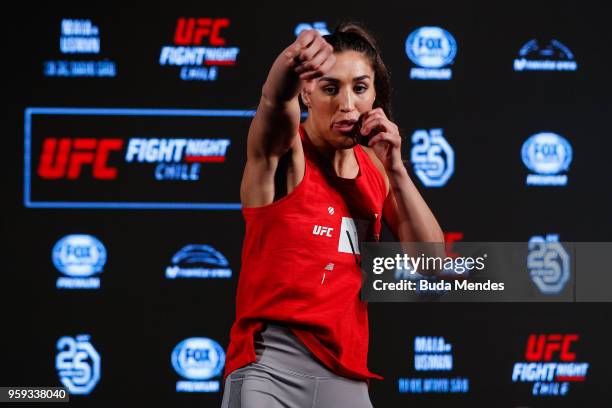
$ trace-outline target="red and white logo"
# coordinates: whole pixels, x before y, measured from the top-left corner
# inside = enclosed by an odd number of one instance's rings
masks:
[[[199,180],[201,163],[224,163],[231,141],[225,138],[209,139],[165,138],[131,138],[126,140],[115,138],[60,138],[50,137],[43,141],[37,175],[44,179],[62,179],[75,180],[85,176],[82,170],[90,166],[92,178],[100,180],[114,180],[118,178],[120,169],[109,164],[111,158],[117,165],[136,164],[155,164],[154,173],[155,180]],[[127,147],[123,153],[124,143]]]
[[[230,20],[226,18],[206,18],[182,17],[177,20],[174,36],[174,44],[162,46],[158,63],[162,66],[181,66],[180,78],[184,80],[198,80],[213,81],[217,79],[217,67],[235,65],[240,48],[226,46],[227,40],[225,36],[231,24]]]
[[[516,362],[513,367],[512,382],[533,382],[532,395],[566,395],[569,391],[569,383],[574,382],[581,382],[585,381],[590,363],[576,361],[576,353],[574,349],[579,339],[579,335],[574,333],[570,334],[553,334],[531,334],[527,341],[524,362]]]

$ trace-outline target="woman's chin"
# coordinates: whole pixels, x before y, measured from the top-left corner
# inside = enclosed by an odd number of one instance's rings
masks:
[[[351,148],[358,144],[358,140],[355,136],[353,132],[350,133],[334,132],[334,136],[335,145],[339,148]]]

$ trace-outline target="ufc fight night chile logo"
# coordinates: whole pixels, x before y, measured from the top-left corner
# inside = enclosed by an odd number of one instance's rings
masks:
[[[240,208],[238,193],[224,188],[228,183],[239,182],[239,172],[233,170],[242,159],[243,135],[251,118],[242,111],[210,110],[95,108],[27,108],[25,121],[24,200],[25,207],[56,208],[130,208],[134,209],[167,208],[179,209]]]
[[[220,66],[235,66],[240,49],[234,46],[228,46],[226,36],[231,24],[230,18],[207,18],[182,17],[177,19],[173,40],[174,44],[162,46],[159,58],[160,67],[171,66],[180,67],[179,76],[181,80],[213,81],[217,80]]]
[[[550,395],[563,396],[569,393],[571,383],[580,383],[586,380],[589,367],[589,362],[578,362],[575,348],[580,338],[579,334],[573,333],[569,334],[532,334],[528,337],[525,354],[525,361],[516,362],[513,367],[512,374],[512,382],[518,383],[523,382],[533,384],[531,391],[533,396]]]

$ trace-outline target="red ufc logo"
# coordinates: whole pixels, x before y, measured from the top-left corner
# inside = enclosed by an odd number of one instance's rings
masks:
[[[120,139],[109,139],[79,138],[75,139],[63,138],[59,139],[55,138],[48,138],[44,140],[38,172],[39,176],[46,179],[59,179],[63,178],[76,179],[80,176],[82,167],[87,164],[92,165],[93,173],[93,178],[109,180],[117,178],[117,169],[107,166],[108,157],[110,152],[114,150],[121,150],[124,141]]]
[[[229,26],[229,19],[223,18],[218,18],[214,19],[208,18],[179,18],[177,24],[174,40],[175,44],[180,45],[200,45],[205,37],[209,38],[210,45],[215,46],[220,46],[225,45],[226,41],[220,35],[220,30]]]
[[[554,354],[558,352],[560,357],[561,361],[575,361],[576,355],[572,352],[570,350],[571,343],[576,342],[580,337],[576,334],[569,334],[563,335],[559,334],[539,335],[532,335],[529,336],[527,347],[526,356],[527,361],[551,361]]]

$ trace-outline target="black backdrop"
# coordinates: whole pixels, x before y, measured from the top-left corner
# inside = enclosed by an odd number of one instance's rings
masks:
[[[101,379],[88,396],[72,396],[72,404],[100,406],[122,399],[131,404],[159,402],[166,406],[219,406],[221,393],[176,393],[174,384],[181,379],[169,362],[174,346],[187,337],[209,337],[226,349],[233,313],[244,226],[239,209],[170,209],[42,208],[24,205],[24,138],[27,107],[254,110],[268,68],[279,51],[293,41],[296,24],[324,21],[329,29],[344,18],[362,21],[376,34],[392,76],[394,117],[403,133],[407,158],[412,133],[417,129],[442,128],[455,153],[455,172],[443,188],[427,188],[408,170],[446,232],[462,232],[464,241],[527,241],[531,236],[557,233],[563,241],[610,241],[612,193],[609,178],[612,171],[610,132],[610,28],[603,2],[526,3],[506,2],[309,3],[283,5],[224,3],[167,4],[125,8],[108,5],[88,9],[61,4],[42,7],[21,7],[5,16],[3,58],[5,68],[4,169],[4,246],[2,355],[0,385],[60,385],[55,365],[57,339],[87,333],[102,359]],[[607,406],[611,392],[607,313],[611,312],[610,303],[548,304],[380,304],[370,304],[371,340],[370,367],[386,379],[372,384],[371,396],[375,406],[460,406],[476,402],[497,406],[574,406],[583,400],[593,406]],[[128,137],[229,137],[233,141],[224,164],[203,163],[202,178],[196,182],[152,182],[153,167],[141,168],[139,175],[107,182],[36,181],[36,163],[32,165],[32,199],[88,202],[92,197],[79,195],[102,188],[102,201],[133,200],[153,195],[157,201],[237,203],[248,114],[221,120],[220,124],[179,117],[170,122],[142,120],[143,128],[127,131],[118,117],[90,117],[85,127],[68,115],[55,126],[51,116],[40,115],[32,123],[32,162],[37,162],[43,137],[91,137],[99,128]],[[220,66],[216,81],[182,81],[177,67],[159,65],[161,46],[171,45],[178,17],[223,17],[231,20],[225,34],[228,46],[241,48],[235,66]],[[523,360],[527,338],[532,333],[578,333],[577,360],[591,363],[585,382],[572,384],[568,396],[532,397],[530,383],[512,383],[512,363]],[[51,251],[56,242],[68,234],[90,234],[103,243],[108,254],[99,290],[58,290],[54,285],[60,274],[51,261]],[[570,140],[574,154],[565,187],[525,186],[526,169],[519,156],[522,143],[539,131],[552,131]],[[450,81],[409,80],[412,65],[403,48],[406,37],[420,26],[440,26],[454,35],[458,48]],[[188,244],[209,244],[226,256],[233,273],[232,279],[166,279],[164,272],[175,253]],[[556,38],[573,51],[577,72],[513,72],[512,64],[522,46],[533,37],[543,42]],[[65,18],[89,19],[100,28],[101,54],[87,57],[59,53],[60,22]],[[417,373],[412,366],[414,336],[442,336],[453,345],[454,367],[452,373]],[[72,78],[44,77],[43,62],[66,59],[107,59],[117,64],[115,78]],[[468,394],[398,394],[398,377],[469,377]]]

